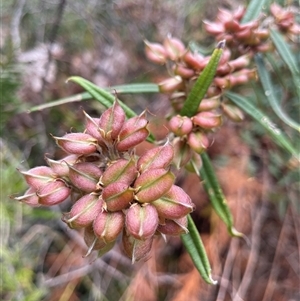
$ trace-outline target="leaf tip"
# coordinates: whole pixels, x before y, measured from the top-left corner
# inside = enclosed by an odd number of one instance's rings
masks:
[[[226,45],[226,40],[224,40],[226,39],[222,40],[217,44],[217,48],[220,49],[224,49]]]

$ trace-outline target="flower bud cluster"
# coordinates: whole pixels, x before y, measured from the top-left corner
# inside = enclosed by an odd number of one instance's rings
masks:
[[[259,20],[254,20],[246,23],[242,23],[241,21],[246,11],[244,7],[241,6],[236,9],[232,11],[225,9],[219,9],[215,22],[204,21],[204,25],[206,30],[209,34],[214,35],[218,41],[224,40],[225,38],[227,45],[228,45],[239,51],[239,53],[249,53],[253,54],[257,52],[266,52],[272,50],[272,44],[268,41],[269,33],[268,29],[260,27],[261,21]]]
[[[187,215],[195,208],[189,196],[179,187],[174,184],[176,176],[169,170],[174,157],[173,147],[168,143],[149,150],[139,157],[134,152],[135,147],[147,139],[149,132],[147,128],[148,122],[144,112],[138,116],[126,120],[124,111],[116,100],[112,107],[107,110],[98,118],[92,118],[85,112],[86,124],[85,131],[81,133],[70,133],[60,137],[54,137],[58,146],[67,153],[66,157],[58,161],[46,158],[48,166],[40,166],[22,172],[29,187],[24,196],[14,198],[31,206],[50,206],[62,203],[71,196],[75,201],[70,211],[63,214],[62,220],[72,229],[84,229],[84,239],[89,249],[87,255],[97,249],[100,255],[110,250],[114,245],[118,237],[122,234],[122,242],[125,253],[135,261],[145,258],[149,254],[154,236],[159,235],[179,235],[187,232]]]
[[[201,166],[201,159],[199,155],[208,148],[210,143],[207,134],[216,129],[222,125],[222,112],[230,119],[237,122],[243,120],[243,115],[242,111],[231,103],[221,102],[221,96],[222,90],[244,83],[256,78],[256,71],[247,68],[250,62],[250,56],[246,54],[232,60],[230,59],[231,53],[229,49],[225,49],[219,63],[213,83],[209,88],[205,97],[201,102],[195,116],[189,117],[179,115],[188,94],[197,78],[206,66],[210,59],[198,53],[193,53],[188,49],[186,49],[183,43],[176,38],[167,37],[162,44],[146,42],[146,54],[149,59],[155,63],[165,64],[171,68],[174,75],[158,84],[161,92],[169,94],[174,113],[167,124],[170,130],[176,137],[173,142],[175,153],[175,163],[178,168],[184,166],[192,170],[198,170]]]
[[[280,5],[276,3],[272,3],[270,6],[270,11],[274,19],[274,22],[279,30],[293,40],[294,37],[298,37],[300,33],[300,24],[297,23],[295,17],[295,12],[297,12],[297,9],[292,7],[286,8],[281,7]],[[298,9],[298,15],[299,13],[299,7]]]

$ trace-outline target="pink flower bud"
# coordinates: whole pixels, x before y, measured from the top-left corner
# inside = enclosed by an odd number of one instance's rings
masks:
[[[104,172],[100,179],[100,183],[104,186],[106,186],[114,182],[120,182],[125,183],[129,185],[135,180],[138,173],[137,169],[135,165],[135,161],[132,159],[128,160],[124,159],[118,159],[110,164],[106,170]]]
[[[103,112],[101,116],[99,121],[100,133],[102,136],[104,140],[108,140],[109,141],[113,139],[116,139],[125,121],[125,114],[123,110],[117,101],[115,101],[112,107]]]
[[[39,166],[26,171],[20,171],[23,175],[28,185],[36,189],[40,189],[39,188],[47,183],[54,181],[56,177],[56,175],[50,167],[44,166]]]
[[[193,132],[188,135],[187,143],[188,143],[192,150],[193,149],[196,153],[200,154],[204,152],[209,146],[209,141],[206,135],[203,133],[199,131],[197,132]]]
[[[221,89],[227,89],[231,87],[231,85],[230,81],[227,76],[225,77],[215,77],[214,80],[215,85]]]
[[[136,180],[134,184],[134,188],[136,188],[135,199],[142,203],[148,203],[153,201],[159,198],[169,191],[175,180],[175,176],[171,172],[164,169],[149,169],[140,175]]]
[[[178,115],[172,117],[169,122],[168,125],[170,129],[175,135],[179,136],[183,136],[188,134],[192,131],[193,125],[193,124],[190,118],[186,116],[182,116]]]
[[[227,117],[233,121],[238,122],[242,122],[240,121],[244,120],[244,115],[242,111],[237,107],[234,105],[226,103],[222,103],[222,108]]]
[[[64,181],[58,179],[58,180],[48,183],[43,186],[37,191],[37,195],[39,198],[39,203],[42,205],[48,206],[52,206],[61,203],[69,197],[71,193],[71,188],[67,187]]]
[[[206,98],[202,99],[198,108],[198,112],[205,111],[210,111],[216,109],[220,106],[220,95],[218,95],[210,98]]]
[[[151,237],[155,234],[156,229],[158,225],[158,215],[155,207],[150,204],[145,204],[147,205],[142,206],[136,203],[131,206],[128,210],[126,214],[126,228],[129,234],[138,239],[145,240]]]
[[[138,116],[130,118],[130,119],[125,122],[119,134],[118,139],[116,146],[117,150],[121,152],[127,151],[128,150],[136,146],[148,138],[149,132],[147,128],[148,122],[146,118],[145,117],[145,112],[144,112]]]
[[[203,128],[208,130],[218,127],[222,124],[222,116],[219,114],[211,112],[200,112],[193,117],[191,118],[194,124],[199,126]]]
[[[166,219],[164,224],[163,225],[159,225],[157,229],[160,233],[162,233],[166,235],[174,236],[178,236],[183,234],[187,234],[189,232],[187,228],[187,216],[185,216],[179,219],[171,220]]]
[[[244,15],[246,10],[245,7],[241,6],[238,6],[236,10],[234,10],[232,14],[234,20],[235,19],[239,21],[241,20]]]
[[[187,65],[195,70],[199,71],[203,69],[205,66],[203,63],[204,58],[201,54],[195,53],[194,54],[188,51],[188,52],[185,53],[182,58],[183,60]]]
[[[164,41],[164,47],[168,56],[171,60],[176,60],[180,58],[184,53],[185,51],[185,47],[183,43],[179,39],[168,36]]]
[[[99,124],[100,118],[93,118],[90,116],[84,111],[82,112],[85,114],[86,120],[86,128],[85,133],[90,135],[95,138],[98,142],[99,145],[103,148],[107,147],[106,146],[105,142],[104,142],[101,134],[101,130],[99,126]]]
[[[193,153],[191,149],[187,143],[186,139],[182,140],[180,138],[176,139],[176,137],[173,141],[174,151],[174,157],[173,161],[177,169],[179,169],[187,164],[187,163],[191,158]]]
[[[72,165],[76,163],[78,161],[79,157],[78,155],[69,155],[64,158],[60,160],[53,160],[49,158],[45,157],[46,162],[57,176],[62,177],[67,177],[69,173],[69,169],[68,165]]]
[[[81,190],[88,193],[92,192],[98,189],[97,184],[102,174],[102,172],[98,166],[93,163],[85,162],[81,162],[83,163],[77,163],[73,165],[74,166],[69,165],[69,178],[73,185],[80,190]]]
[[[138,170],[142,173],[148,169],[161,168],[162,168],[166,169],[172,162],[174,154],[173,147],[168,143],[164,145],[159,147],[155,147],[149,150],[140,157],[137,163]]]
[[[250,56],[248,55],[243,55],[234,60],[231,60],[228,64],[231,66],[232,70],[233,71],[241,69],[249,65],[250,61]]]
[[[195,74],[194,70],[180,65],[176,65],[174,70],[174,74],[180,76],[181,78],[188,79],[194,76]]]
[[[134,197],[133,189],[130,187],[125,183],[120,182],[116,182],[110,184],[103,189],[102,193],[102,197],[105,202],[106,209],[109,211],[113,212],[122,210],[128,208],[131,201],[132,203],[133,199],[133,195]]]
[[[224,26],[226,31],[228,31],[234,33],[239,31],[240,29],[240,27],[239,22],[233,19],[229,20],[223,23]]]
[[[126,254],[126,255],[132,259],[132,263],[136,263],[135,262],[145,258],[148,256],[151,250],[153,239],[153,237],[150,238],[146,240],[140,240],[135,238],[129,234],[124,230],[123,232],[122,241],[123,247]]]
[[[181,218],[185,216],[194,210],[194,205],[190,197],[186,193],[183,189],[175,185],[173,185],[169,191],[164,195],[150,204],[154,205],[160,218],[173,219],[177,219]]]
[[[151,43],[147,41],[144,41],[145,45],[146,45],[145,50],[146,55],[149,60],[155,63],[162,64],[163,64],[166,62],[167,58],[166,50],[165,49],[161,44],[155,43]]]
[[[225,29],[223,24],[219,23],[210,22],[206,20],[204,21],[203,21],[205,29],[207,32],[213,35],[217,35],[225,32]]]
[[[104,211],[99,213],[94,221],[93,226],[94,232],[97,237],[107,243],[109,243],[116,240],[118,236],[121,232],[124,226],[125,222],[125,217],[123,213],[121,212],[106,212]]]
[[[167,79],[163,81],[158,84],[159,90],[162,93],[172,93],[180,89],[183,85],[183,81],[181,77],[177,75],[177,76],[172,77]]]
[[[32,207],[39,207],[40,205],[38,201],[39,201],[39,199],[36,193],[36,189],[32,187],[30,187],[25,193],[23,196],[15,197],[13,198],[16,200],[26,204]]]
[[[62,148],[65,152],[72,154],[85,155],[90,154],[96,151],[97,149],[97,139],[88,134],[80,133],[69,133],[71,134],[67,134],[62,137],[54,137],[58,146]]]
[[[102,197],[96,194],[92,193],[91,194],[85,195],[78,200],[73,206],[70,212],[64,214],[62,220],[67,223],[70,228],[79,228],[86,227],[92,224],[92,223],[96,217],[102,209],[103,205]]]

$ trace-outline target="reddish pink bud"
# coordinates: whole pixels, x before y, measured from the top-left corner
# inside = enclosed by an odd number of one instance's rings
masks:
[[[98,166],[93,163],[85,162],[81,162],[83,163],[77,163],[73,165],[74,166],[69,165],[69,178],[73,185],[80,190],[81,190],[88,193],[92,192],[98,189],[97,184],[102,174],[102,172]]]
[[[206,135],[203,133],[199,131],[197,132],[193,132],[188,135],[188,137],[187,142],[192,149],[197,153],[200,154],[204,152],[209,146],[209,141]]]
[[[113,212],[122,210],[128,208],[131,201],[132,203],[133,199],[133,195],[134,197],[133,189],[126,184],[127,183],[116,182],[110,184],[103,189],[102,193],[102,197],[105,202],[105,206],[108,211],[112,211]]]
[[[231,83],[228,77],[227,76],[225,77],[215,77],[214,80],[215,85],[221,89],[227,89],[231,87]]]
[[[159,216],[160,217],[168,219],[177,219],[181,218],[185,216],[194,210],[194,205],[190,197],[186,193],[183,189],[175,185],[173,185],[169,191],[164,195],[160,198],[152,203],[155,207]]]
[[[61,203],[69,197],[71,193],[71,188],[67,187],[64,181],[58,179],[56,181],[46,184],[37,191],[37,195],[39,198],[39,203],[46,206],[52,206]]]
[[[54,181],[56,177],[56,175],[50,167],[44,166],[39,166],[26,171],[20,171],[23,175],[28,185],[36,189],[40,189],[39,188],[47,183]]]
[[[195,53],[194,54],[188,51],[188,52],[185,53],[182,58],[187,65],[195,70],[199,70],[198,71],[202,70],[205,66],[204,64],[203,66],[203,61],[204,57],[201,54]]]
[[[173,141],[174,151],[174,157],[173,161],[178,170],[179,169],[187,164],[187,163],[191,158],[193,153],[191,149],[187,143],[186,139],[183,139],[183,140],[179,138],[177,140],[176,137]]]
[[[32,187],[30,187],[25,193],[23,196],[15,197],[13,198],[16,200],[26,204],[33,207],[39,207],[40,205],[38,201],[39,201],[39,199],[36,193],[36,189]]]
[[[180,89],[183,85],[183,81],[181,77],[177,75],[177,76],[172,77],[167,79],[163,81],[158,84],[159,90],[162,93],[172,93],[176,91],[176,90],[180,90]]]
[[[204,22],[203,20],[204,26],[206,31],[211,34],[214,35],[220,34],[225,32],[225,29],[223,24],[222,23],[218,23],[210,22],[205,20]]]
[[[234,33],[240,30],[240,27],[239,22],[233,19],[229,20],[223,23],[226,31],[228,31]]]
[[[240,121],[244,120],[244,115],[243,113],[239,108],[234,105],[226,103],[222,103],[222,108],[224,112],[227,116],[229,118],[233,121],[238,122],[242,122]]]
[[[100,118],[99,122],[100,132],[103,138],[104,139],[109,141],[112,139],[116,139],[125,121],[125,114],[123,110],[117,101],[115,101],[112,107],[103,112],[103,113]]]
[[[243,55],[234,60],[230,61],[229,63],[230,67],[231,65],[232,71],[241,69],[249,65],[250,61],[250,56],[248,55]]]
[[[167,58],[166,50],[165,49],[161,44],[155,43],[151,43],[147,41],[144,41],[145,45],[146,45],[145,50],[146,55],[149,60],[155,63],[162,64],[163,64],[166,62]]]
[[[128,210],[126,214],[126,228],[129,234],[138,239],[145,240],[151,237],[155,234],[156,229],[158,225],[158,215],[155,207],[150,204],[145,204],[147,205],[142,206],[136,203],[131,206]]]
[[[149,132],[147,128],[148,122],[146,118],[145,117],[145,112],[144,112],[138,116],[130,118],[130,119],[125,122],[118,136],[118,140],[116,146],[117,150],[121,152],[127,151],[128,150],[136,146],[148,138]]]
[[[172,60],[176,60],[178,59],[183,55],[185,51],[185,47],[183,43],[179,39],[168,36],[164,41],[164,47],[167,53],[168,57]]]
[[[222,124],[222,116],[219,114],[211,112],[201,112],[191,118],[194,124],[199,126],[205,129],[209,129],[208,130],[218,127]]]
[[[110,243],[106,243],[104,240],[97,237],[94,232],[92,225],[85,227],[84,232],[84,240],[87,246],[88,246],[88,250],[85,256],[83,257],[86,257],[91,254],[92,251],[94,250],[98,250],[98,255],[101,256],[106,253],[112,249],[115,243],[115,241],[114,241]]]
[[[121,232],[124,226],[125,222],[125,217],[123,213],[121,212],[106,212],[104,211],[99,213],[94,221],[93,226],[94,232],[96,236],[107,243],[111,242],[116,240],[118,236]]]
[[[223,76],[231,72],[232,70],[231,66],[227,63],[226,63],[222,65],[218,65],[220,66],[217,69],[217,73],[216,71],[217,76]]]
[[[150,253],[153,240],[153,236],[150,238],[146,240],[140,240],[135,238],[129,234],[128,235],[124,229],[123,233],[122,240],[123,247],[126,254],[126,255],[132,259],[132,263],[136,263],[135,262],[140,260],[146,258],[149,254]]]
[[[64,177],[68,176],[69,172],[69,168],[68,165],[72,165],[76,163],[78,161],[79,157],[78,155],[69,155],[60,160],[53,160],[49,158],[45,157],[45,159],[47,163],[55,174],[56,174],[60,177]]]
[[[246,10],[245,7],[241,6],[237,6],[239,7],[235,10],[234,10],[232,14],[234,20],[235,19],[239,21],[241,20],[244,15]]]
[[[96,139],[97,139],[99,145],[101,145],[101,147],[106,147],[106,145],[104,141],[100,132],[101,132],[99,125],[100,118],[93,118],[90,116],[84,111],[82,112],[85,114],[86,120],[86,128],[85,133],[90,135]]]
[[[132,159],[129,160],[125,159],[118,159],[110,164],[106,170],[104,172],[100,179],[100,184],[104,186],[106,186],[114,182],[120,182],[125,183],[129,185],[135,180],[138,173],[138,171],[135,165],[135,161]]]
[[[140,157],[137,163],[138,170],[142,173],[148,169],[163,168],[167,168],[172,162],[174,154],[173,147],[168,143],[162,146],[153,148],[149,150],[144,154]]]
[[[192,131],[193,125],[193,124],[190,118],[186,116],[182,116],[178,115],[172,117],[169,122],[168,125],[170,129],[175,135],[179,136],[183,136],[188,134]]]
[[[220,106],[220,95],[218,95],[210,98],[206,98],[202,99],[198,108],[198,112],[205,111],[210,111],[216,109]]]
[[[64,214],[62,220],[67,223],[70,228],[80,228],[89,226],[91,224],[102,209],[103,205],[102,197],[96,194],[92,193],[91,194],[85,195],[78,200],[73,206],[69,213]]]
[[[97,139],[88,134],[80,133],[69,133],[71,134],[67,134],[62,137],[54,137],[58,146],[62,148],[65,152],[72,154],[85,155],[90,154],[96,151],[97,149]]]
[[[246,41],[250,40],[252,35],[252,29],[247,27],[247,28],[244,29],[240,31],[235,34],[236,37],[241,40]]]
[[[176,65],[174,70],[174,74],[177,75],[181,76],[181,78],[188,79],[194,76],[195,74],[194,70],[180,65]]]
[[[187,228],[187,216],[174,220],[165,220],[165,224],[161,225],[158,226],[157,230],[162,233],[166,235],[174,236],[178,236],[183,234],[187,234],[189,232]]]
[[[140,175],[136,180],[134,184],[134,188],[136,188],[136,192],[135,197],[139,202],[144,203],[148,203],[153,201],[159,198],[167,192],[168,192],[171,187],[174,183],[175,177],[171,172],[164,169],[149,169]]]

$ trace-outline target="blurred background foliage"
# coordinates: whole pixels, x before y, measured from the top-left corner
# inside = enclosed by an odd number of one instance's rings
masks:
[[[213,274],[220,284],[214,287],[206,285],[200,278],[183,248],[179,238],[171,238],[167,244],[157,240],[151,258],[134,266],[116,249],[101,258],[82,258],[85,248],[80,235],[74,231],[69,231],[61,221],[59,211],[68,209],[31,208],[12,200],[8,197],[25,190],[24,180],[16,170],[45,164],[43,157],[46,152],[56,158],[61,155],[49,133],[59,136],[71,130],[82,130],[83,109],[93,116],[98,116],[103,108],[93,101],[76,102],[30,114],[26,112],[30,107],[81,92],[78,86],[64,83],[70,75],[79,75],[103,87],[133,82],[157,82],[165,76],[165,68],[146,62],[143,39],[161,42],[168,33],[181,39],[187,44],[192,40],[206,47],[214,46],[214,40],[202,30],[202,19],[214,20],[218,7],[235,7],[243,2],[233,0],[149,1],[135,0],[112,1],[22,0],[1,1],[1,30],[0,34],[1,78],[0,146],[1,156],[1,266],[0,295],[1,300],[164,300],[178,301],[185,300],[217,300],[299,300],[299,265],[300,247],[299,199],[300,191],[299,168],[289,168],[285,154],[275,146],[259,125],[249,119],[240,124],[227,123],[217,134],[209,153],[216,167],[220,181],[235,217],[236,227],[250,238],[251,246],[238,239],[230,239],[224,226],[212,212],[202,188],[195,189],[197,179],[192,176],[182,178],[180,183],[198,205],[193,217],[203,238],[213,269]],[[279,72],[272,72],[272,80],[281,92],[282,106],[289,117],[300,123],[300,102],[293,88],[289,71],[276,53],[271,53]],[[168,106],[167,96],[155,95],[124,95],[121,99],[138,112],[147,107],[153,114],[153,129],[159,136],[159,129]],[[251,95],[253,102],[283,129],[299,151],[299,134],[281,121],[272,110],[259,83],[250,83],[235,90],[242,95]],[[277,1],[283,6],[294,5],[299,23],[299,1]],[[300,52],[298,39],[291,44],[300,66]]]

